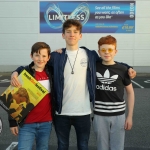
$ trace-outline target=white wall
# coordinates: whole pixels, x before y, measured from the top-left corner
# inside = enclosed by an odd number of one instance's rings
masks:
[[[52,50],[60,48],[65,47],[65,41],[61,38],[61,34],[39,34],[39,0],[14,0],[10,1],[6,0],[0,0],[0,72],[6,72],[14,70],[17,66],[22,65],[26,65],[30,63],[30,49],[33,44],[38,41],[43,41],[49,44]],[[115,60],[127,63],[137,69],[137,72],[150,72],[150,25],[150,0],[136,0],[136,5],[135,34],[110,34],[117,38],[118,44],[118,53]],[[99,34],[83,34],[83,39],[79,42],[81,46],[85,46],[93,50],[93,49],[97,50],[97,43],[98,39],[102,36],[109,35],[105,34],[97,33]]]

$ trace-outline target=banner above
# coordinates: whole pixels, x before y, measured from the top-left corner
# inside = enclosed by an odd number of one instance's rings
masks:
[[[135,1],[88,1],[82,2],[84,1],[74,1],[68,2],[70,1],[40,1],[40,33],[62,33],[62,25],[66,19],[76,19],[80,21],[82,23],[83,27],[82,33],[135,33]]]

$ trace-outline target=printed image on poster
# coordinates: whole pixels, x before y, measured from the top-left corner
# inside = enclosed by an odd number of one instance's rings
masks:
[[[7,111],[10,116],[18,122],[21,122],[34,107],[42,100],[45,95],[49,93],[47,89],[42,85],[33,77],[25,70],[24,69],[18,77],[18,79],[22,86],[20,87],[15,87],[11,85],[0,95],[0,107],[1,105],[3,109]]]

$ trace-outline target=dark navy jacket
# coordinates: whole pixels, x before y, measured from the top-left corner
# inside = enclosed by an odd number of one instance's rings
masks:
[[[67,59],[66,49],[61,49],[64,51],[60,54],[56,52],[52,52],[51,54],[51,58],[48,64],[53,66],[54,76],[54,91],[55,103],[55,107],[56,111],[60,114],[62,110],[63,91],[64,87],[64,69]],[[86,52],[88,57],[87,78],[87,83],[90,96],[90,100],[93,104],[95,98],[96,76],[96,61],[100,59],[98,55],[95,50],[91,51],[84,47],[80,47],[84,49],[85,49]]]

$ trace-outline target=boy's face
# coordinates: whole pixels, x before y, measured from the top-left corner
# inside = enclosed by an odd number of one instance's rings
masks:
[[[33,53],[33,57],[31,54],[31,59],[33,60],[34,64],[34,69],[38,71],[39,70],[40,71],[44,69],[46,64],[50,58],[50,56],[48,56],[48,53],[46,48],[42,48],[44,49],[39,49],[41,50],[37,52],[39,53]]]
[[[19,104],[22,102],[26,102],[26,97],[23,97],[18,94],[13,94],[13,99],[16,100],[16,103]]]
[[[116,54],[117,53],[116,46],[112,44],[104,44],[100,46],[98,51],[100,55],[103,60],[103,62],[107,63],[108,64],[113,64],[114,62],[114,57]]]
[[[76,26],[72,26],[69,28],[65,29],[65,33],[62,34],[62,37],[65,39],[67,46],[77,46],[78,45],[78,41],[82,38],[82,35],[79,30],[78,31]]]

